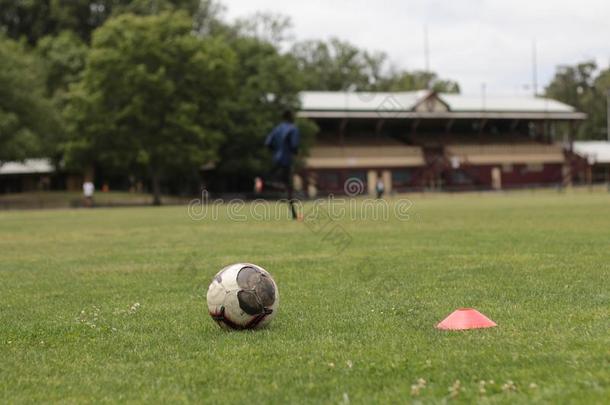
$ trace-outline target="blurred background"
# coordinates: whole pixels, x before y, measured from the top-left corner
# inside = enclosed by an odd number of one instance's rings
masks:
[[[82,206],[83,183],[93,183],[96,205],[181,203],[207,190],[214,195],[253,196],[254,178],[269,170],[271,160],[262,143],[285,109],[295,110],[303,139],[294,179],[301,198],[342,192],[346,179],[360,178],[369,194],[380,180],[388,192],[492,190],[607,184],[610,180],[610,51],[608,47],[610,4],[602,1],[415,1],[257,1],[235,0],[0,0],[0,207]]]

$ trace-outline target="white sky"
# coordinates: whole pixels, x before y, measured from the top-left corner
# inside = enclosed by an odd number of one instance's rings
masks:
[[[530,94],[532,81],[532,45],[535,37],[537,45],[538,77],[539,91],[550,81],[557,65],[572,64],[589,59],[595,59],[600,67],[607,68],[610,60],[610,0],[381,0],[375,1],[347,0],[220,0],[227,7],[226,14],[230,19],[247,16],[257,11],[268,11],[289,16],[293,22],[296,39],[326,39],[335,36],[367,49],[385,51],[396,66],[412,70],[424,68],[424,25],[428,26],[431,69],[442,77],[458,80],[464,94],[480,94],[483,82],[489,94]]]

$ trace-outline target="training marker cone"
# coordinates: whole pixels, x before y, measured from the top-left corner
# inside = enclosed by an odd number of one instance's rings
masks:
[[[448,330],[462,330],[482,328],[495,327],[497,324],[473,308],[459,308],[448,316],[436,326],[437,329]]]

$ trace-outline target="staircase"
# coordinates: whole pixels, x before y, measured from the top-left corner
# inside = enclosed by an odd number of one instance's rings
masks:
[[[424,188],[432,190],[441,190],[443,186],[443,173],[450,168],[450,163],[442,146],[435,146],[433,147],[423,147],[425,166],[422,173],[422,183]]]

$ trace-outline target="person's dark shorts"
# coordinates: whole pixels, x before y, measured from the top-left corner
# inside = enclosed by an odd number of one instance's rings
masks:
[[[292,189],[293,185],[292,177],[293,179],[292,171],[292,167],[276,166],[271,171],[272,176],[271,177],[275,180],[284,184],[287,189]]]

